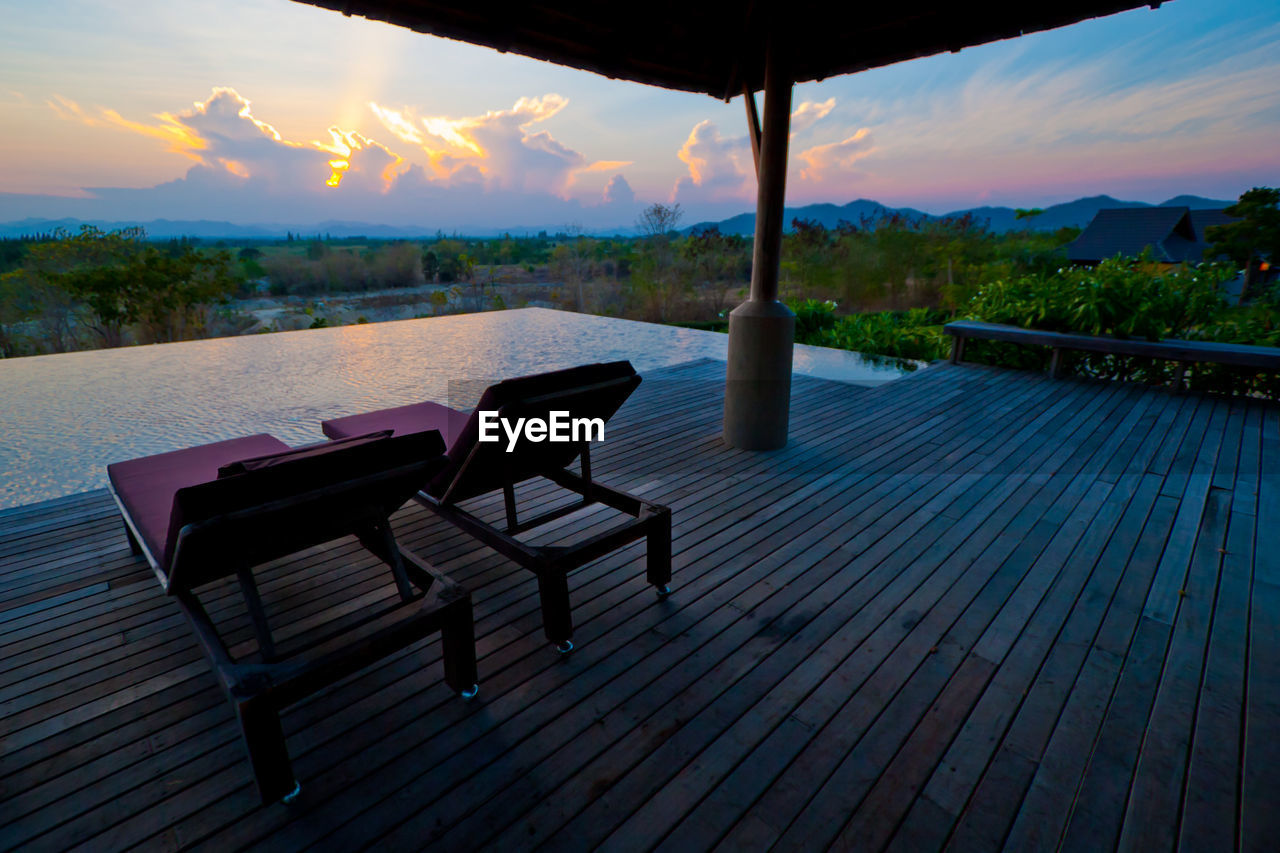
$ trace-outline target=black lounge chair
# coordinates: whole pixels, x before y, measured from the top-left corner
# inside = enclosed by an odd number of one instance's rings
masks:
[[[671,510],[593,481],[588,443],[531,442],[522,436],[510,453],[505,433],[497,443],[480,442],[480,412],[495,411],[502,418],[548,418],[552,411],[568,411],[573,418],[599,418],[607,422],[642,381],[628,361],[618,361],[511,379],[490,386],[470,414],[428,402],[324,421],[321,428],[331,439],[341,439],[375,430],[390,430],[397,436],[425,430],[439,430],[449,444],[447,464],[428,479],[416,498],[420,504],[537,575],[545,635],[563,652],[572,651],[572,622],[567,579],[568,572],[640,538],[647,539],[647,579],[663,597],[671,592]],[[598,502],[632,517],[619,525],[571,545],[540,546],[523,542],[516,536]],[[514,485],[539,476],[580,495],[582,499],[524,521],[518,520]],[[460,502],[501,489],[506,512],[506,529],[499,529],[459,506]],[[568,465],[581,458],[580,474],[568,470]]]
[[[263,802],[290,801],[298,795],[278,711],[389,654],[437,631],[441,632],[446,683],[467,698],[476,693],[476,662],[470,594],[412,553],[398,549],[388,517],[446,463],[442,438],[431,432],[397,437],[382,433],[292,450],[270,435],[261,434],[109,465],[110,489],[123,516],[130,547],[146,558],[166,592],[175,598],[189,620],[223,690],[234,707]],[[253,566],[350,534],[390,567],[399,600],[283,655],[276,647],[252,572]],[[258,654],[234,658],[198,597],[196,588],[234,574],[238,579],[257,640]]]

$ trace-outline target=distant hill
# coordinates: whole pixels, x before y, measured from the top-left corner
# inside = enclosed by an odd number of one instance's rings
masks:
[[[435,235],[435,230],[420,227],[404,227],[345,221],[329,220],[301,225],[253,224],[244,225],[225,221],[203,220],[182,220],[118,221],[30,218],[14,222],[0,223],[0,237],[15,237],[49,232],[61,228],[74,232],[82,225],[90,225],[109,230],[142,225],[150,238],[194,237],[204,239],[257,239],[270,240],[283,238],[289,233],[305,238],[320,234],[335,238],[364,237],[379,239],[412,239]]]
[[[27,218],[22,220],[0,223],[0,238],[11,238],[51,232],[59,228],[74,232],[82,225],[92,225],[105,231],[142,225],[150,238],[194,237],[209,240],[228,239],[237,240],[282,240],[289,233],[305,239],[319,234],[337,239],[365,237],[378,240],[421,239],[434,237],[439,230],[422,226],[396,226],[353,221],[328,220],[303,224],[239,224],[226,221],[157,219],[148,221],[127,220],[113,221],[98,220]],[[505,235],[528,236],[544,231],[554,234],[565,226],[526,226],[502,228],[464,225],[448,230],[446,234],[485,238]],[[601,234],[634,234],[634,228],[619,227],[595,232]]]
[[[857,224],[863,217],[877,218],[897,212],[916,218],[929,216],[921,211],[910,208],[890,208],[869,199],[859,199],[844,205],[826,203],[814,204],[796,208],[785,208],[785,228],[790,231],[792,220],[796,218],[820,222],[824,227],[833,228],[843,221]],[[717,226],[721,233],[753,236],[755,228],[755,212],[746,212],[719,222],[703,222],[692,226],[685,231]]]
[[[947,217],[959,217],[970,214],[980,221],[985,221],[991,230],[998,233],[1019,229],[1052,230],[1067,226],[1084,227],[1103,208],[1186,206],[1195,209],[1219,209],[1232,205],[1233,201],[1216,200],[1190,195],[1180,195],[1154,206],[1145,202],[1119,200],[1106,195],[1099,195],[1051,206],[1038,216],[1017,220],[1015,209],[1007,207],[982,207],[958,210],[937,217],[912,208],[890,208],[872,200],[860,199],[845,205],[817,204],[784,209],[784,225],[789,231],[795,218],[818,222],[827,228],[836,228],[842,221],[858,224],[864,216],[873,219],[889,214],[900,213],[915,219],[935,219]],[[723,233],[753,236],[755,226],[755,213],[743,213],[719,222],[701,222],[685,230],[692,230],[715,226]]]
[[[289,231],[304,238],[319,234],[336,238],[367,237],[375,239],[419,239],[436,235],[436,229],[414,226],[393,226],[362,222],[330,220],[305,224],[239,224],[225,221],[189,220],[115,221],[29,218],[0,224],[0,238],[46,233],[61,227],[74,232],[84,223],[108,230],[141,225],[151,238],[194,237],[204,239],[267,240],[284,238]],[[952,218],[972,214],[998,234],[1013,229],[1055,230],[1065,226],[1085,227],[1099,209],[1123,207],[1185,206],[1195,209],[1220,209],[1234,202],[1181,194],[1157,205],[1100,195],[1051,206],[1034,218],[1016,220],[1013,207],[979,207],[942,214]],[[843,222],[855,223],[897,213],[916,219],[941,219],[913,208],[892,208],[870,199],[860,199],[841,205],[825,203],[785,208],[786,229],[797,218],[815,221],[830,229]],[[462,225],[448,232],[479,238],[505,234],[528,235],[544,231],[554,234],[560,227],[518,227],[500,228]],[[700,222],[684,231],[715,226],[724,234],[754,235],[755,214],[749,211],[718,222]],[[599,235],[634,234],[634,228],[595,229]]]
[[[189,221],[158,219],[145,222],[128,221],[81,220],[72,218],[54,219],[28,218],[14,222],[0,223],[0,237],[17,237],[51,232],[59,228],[74,232],[84,225],[90,225],[106,230],[143,226],[151,238],[194,237],[205,239],[272,239],[286,234],[286,228],[277,230],[268,226],[240,225],[224,221],[200,220]]]

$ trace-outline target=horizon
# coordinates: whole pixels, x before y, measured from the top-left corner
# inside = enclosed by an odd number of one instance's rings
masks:
[[[72,217],[62,217],[57,219],[35,218],[0,222],[0,239],[39,237],[48,229],[76,225],[114,228],[143,227],[148,240],[166,240],[174,238],[218,239],[277,242],[286,239],[306,240],[318,238],[336,241],[367,238],[372,240],[429,239],[439,236],[487,239],[502,236],[528,240],[540,235],[560,235],[577,227],[578,223],[504,226],[500,224],[446,228],[358,221],[322,220],[306,223],[238,222],[204,219],[180,220],[161,218],[150,220],[85,220]],[[1120,205],[1170,206],[1173,202],[1196,209],[1219,209],[1227,206],[1234,200],[1180,194],[1154,203],[1103,195],[1084,197],[1044,208],[1041,214],[1052,214],[1056,210],[1106,198]],[[983,206],[934,214],[908,207],[897,208],[881,205],[887,213],[923,213],[927,217],[941,218],[970,214],[985,210],[1014,212],[1018,209],[1010,206]],[[611,236],[629,237],[638,234],[636,224],[615,225],[581,230],[584,236],[606,237]],[[680,222],[677,231],[690,231],[702,226],[723,226],[737,219],[755,219],[755,210],[744,210],[716,221]],[[880,204],[874,200],[859,198],[846,203],[818,202],[808,205],[786,205],[793,214],[824,206],[840,209],[857,204]],[[230,231],[163,230],[147,229],[162,224],[180,226],[204,225],[219,226],[226,225],[244,232],[257,231],[262,233],[234,233]],[[1033,230],[1055,230],[1062,225],[1054,220],[1038,229],[1029,218],[1023,227]],[[1002,224],[988,220],[988,227],[998,232],[1005,230]],[[1093,213],[1074,224],[1082,228]],[[790,232],[793,226],[787,221],[783,231]],[[1187,205],[1188,201],[1210,203]]]
[[[100,221],[205,220],[280,226],[332,220],[435,230],[544,228],[577,223],[593,231],[628,228],[643,205],[681,203],[687,224],[726,219],[754,207],[755,184],[741,103],[623,82],[282,0],[219,2],[216,21],[208,0],[148,1],[118,13],[70,0],[34,7],[5,0],[0,118],[9,129],[0,157],[0,221],[63,218]],[[869,199],[934,215],[984,206],[1041,207],[1097,195],[1155,204],[1181,194],[1231,200],[1252,186],[1278,183],[1280,151],[1268,143],[1280,128],[1280,58],[1271,47],[1280,33],[1280,8],[1254,0],[1180,0],[1040,33],[796,87],[787,206]]]

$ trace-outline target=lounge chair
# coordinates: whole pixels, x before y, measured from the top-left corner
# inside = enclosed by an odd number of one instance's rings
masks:
[[[571,652],[573,631],[567,579],[568,572],[640,538],[647,539],[647,579],[663,597],[671,592],[671,510],[593,481],[588,442],[534,442],[522,437],[509,453],[507,435],[493,443],[480,441],[480,412],[494,412],[512,422],[517,418],[549,418],[552,411],[569,412],[572,418],[599,418],[607,422],[642,381],[628,361],[618,361],[511,379],[490,386],[470,414],[428,402],[324,421],[321,428],[329,438],[342,439],[374,430],[390,430],[397,436],[428,430],[439,430],[449,444],[447,464],[424,481],[416,499],[426,508],[537,575],[545,635],[562,652]],[[525,543],[516,536],[598,502],[632,517],[621,524],[573,544],[548,546]],[[579,500],[524,521],[518,519],[514,485],[539,476],[581,496]],[[458,505],[462,502],[501,489],[507,518],[502,530]],[[580,474],[567,469],[576,458],[581,460]]]
[[[167,594],[173,596],[189,620],[223,690],[234,707],[263,802],[290,801],[299,793],[279,720],[280,710],[386,655],[439,631],[442,635],[445,681],[468,699],[476,690],[476,663],[470,594],[412,553],[398,549],[388,517],[446,463],[442,438],[431,432],[399,437],[381,433],[292,450],[270,435],[260,434],[109,465],[110,489],[121,512],[131,549],[146,558]],[[350,534],[390,567],[399,597],[389,606],[376,607],[334,630],[282,655],[272,635],[252,570],[264,562]],[[234,574],[238,580],[257,642],[257,653],[234,657],[199,598],[197,588]]]

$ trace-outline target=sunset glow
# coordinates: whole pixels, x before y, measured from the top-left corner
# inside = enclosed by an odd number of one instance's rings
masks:
[[[645,202],[678,202],[696,220],[727,216],[750,208],[757,189],[741,104],[616,81],[293,3],[225,2],[210,20],[207,0],[146,1],[112,13],[10,4],[0,50],[0,118],[7,130],[0,165],[0,221],[29,217],[198,218],[290,222],[315,216],[452,228],[465,223],[628,225]],[[1251,0],[1182,0],[1053,31],[797,87],[793,107],[788,203],[845,202],[861,197],[938,212],[986,203],[1036,207],[1095,193],[1155,202],[1182,192],[1231,199],[1250,186],[1277,182],[1280,126],[1280,8]],[[175,26],[178,19],[208,20],[199,30]],[[137,44],[140,32],[167,35]],[[294,33],[287,46],[272,34]]]

